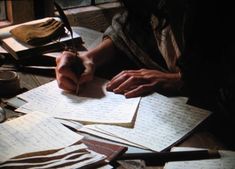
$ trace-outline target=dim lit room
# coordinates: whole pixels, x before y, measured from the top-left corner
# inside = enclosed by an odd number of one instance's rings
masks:
[[[235,169],[235,139],[234,135],[235,121],[235,50],[235,28],[233,23],[235,15],[232,2],[219,2],[210,0],[203,2],[196,0],[147,0],[143,1],[133,0],[0,0],[0,168],[13,169],[45,169],[49,168],[74,169],[229,169]]]

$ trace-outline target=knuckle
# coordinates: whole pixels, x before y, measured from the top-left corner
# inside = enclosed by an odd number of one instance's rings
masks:
[[[123,74],[122,79],[126,79],[130,77],[129,76],[128,74]]]
[[[63,66],[58,66],[56,70],[57,70],[58,73],[63,74],[64,72],[65,67]]]
[[[154,78],[150,75],[146,75],[143,77],[147,80],[150,80]]]
[[[56,63],[59,63],[61,59],[62,56],[60,55],[56,57]]]
[[[132,82],[137,81],[140,79],[138,77],[132,76],[130,77],[130,81],[134,81]]]
[[[64,88],[63,82],[60,80],[58,80],[57,83],[58,83],[58,87],[62,89]]]
[[[141,91],[144,91],[149,89],[151,87],[147,85],[140,85],[139,88]]]
[[[128,70],[123,70],[121,73],[125,75],[129,74],[128,73]]]

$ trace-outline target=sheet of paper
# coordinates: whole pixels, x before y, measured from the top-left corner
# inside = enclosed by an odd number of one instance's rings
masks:
[[[4,54],[8,53],[5,49],[0,46],[0,54]]]
[[[12,163],[29,160],[44,158],[48,158],[55,157],[63,155],[70,154],[76,151],[81,150],[81,152],[87,153],[85,152],[87,151],[83,151],[89,148],[84,144],[82,142],[81,144],[77,144],[69,146],[59,150],[54,153],[50,153],[46,155],[33,155],[29,157],[13,158],[7,161],[7,163]]]
[[[170,99],[164,96],[163,96],[156,93],[142,98],[140,103],[135,125],[133,129],[116,126],[108,125],[97,125],[85,126],[92,129],[99,130],[115,136],[129,141],[155,151],[161,151],[167,148],[180,140],[189,133],[199,124],[209,116],[210,112],[202,109],[187,105],[183,102],[177,101],[177,104],[174,99]]]
[[[122,95],[115,94],[112,92],[107,92],[105,88],[106,80],[95,78],[93,81],[84,86],[81,86],[81,91],[78,96],[64,91],[58,88],[57,82],[53,81],[44,85],[29,91],[18,96],[18,97],[28,102],[20,108],[16,110],[25,113],[29,113],[24,111],[24,109],[43,112],[48,114],[48,115],[64,119],[68,119],[75,120],[83,122],[92,123],[103,123],[121,125],[125,126],[132,125],[133,121],[139,102],[140,98],[135,98],[127,99]]]
[[[112,169],[114,168],[110,165],[106,165],[104,166],[96,168],[98,169]]]
[[[78,145],[74,145],[67,147],[66,147],[54,153],[43,155],[34,156],[34,155],[27,157],[12,159],[9,160],[5,163],[1,165],[0,164],[0,168],[5,167],[16,167],[24,166],[24,168],[29,168],[29,166],[33,166],[46,165],[55,162],[61,161],[70,157],[72,156],[70,155],[78,155],[80,156],[85,154],[89,154],[89,151],[85,150],[87,149],[87,146],[84,144],[82,143]]]
[[[84,27],[71,27],[77,32],[78,32],[83,39],[85,43],[84,46],[85,48],[90,49],[94,48],[95,47],[102,41],[103,37],[103,33],[97,31]]]
[[[9,37],[1,40],[3,41],[3,42],[10,45],[10,47],[14,49],[16,51],[20,51],[28,49],[28,47],[27,46],[22,44],[23,43],[20,43],[15,39],[13,37]]]
[[[11,158],[19,155],[31,152],[49,150],[53,149],[57,149],[68,146],[82,139],[82,136],[72,131],[65,127],[54,119],[48,117],[43,114],[37,113],[33,113],[31,114],[25,115],[10,121],[0,124],[0,163],[5,161]]]
[[[164,169],[234,169],[235,167],[235,153],[234,151],[230,151],[220,150],[219,152],[221,156],[221,158],[217,159],[202,160],[184,161],[173,162],[169,162],[165,165]],[[172,151],[185,151],[190,150],[188,151],[196,150],[200,150],[197,148],[181,147],[177,147]]]
[[[96,168],[98,164],[99,167],[101,163],[106,164],[108,163],[104,161],[106,156],[100,154],[93,151],[90,151],[90,154],[85,157],[85,154],[83,157],[79,158],[70,160],[71,161],[73,161],[76,162],[72,165],[63,167],[58,167],[58,169],[68,169],[75,168],[73,169],[81,168]],[[49,165],[51,166],[44,167],[45,169],[50,168],[52,167],[53,169],[53,166]],[[82,158],[85,160],[81,161]],[[90,167],[85,167],[88,166]],[[39,168],[42,169],[44,168]],[[92,166],[93,164],[93,167]]]
[[[1,166],[0,164],[0,167],[15,168],[22,168],[22,167],[26,169],[41,169],[46,168],[44,169],[53,168],[63,168],[63,169],[67,168],[69,169],[74,168],[85,167],[92,164],[92,165],[96,166],[98,162],[103,162],[106,156],[105,156],[89,150],[89,151],[74,152],[60,156],[59,158],[50,158],[36,159],[38,161],[43,160],[40,162],[31,161],[27,162],[21,162],[19,161],[14,163],[8,163]],[[74,167],[77,166],[79,167]]]
[[[121,143],[131,146],[143,149],[145,149],[145,147],[141,146],[136,144],[123,139],[117,137],[111,134],[110,134],[100,131],[95,130],[95,128],[92,129],[92,126],[88,127],[90,128],[84,127],[83,127],[79,129],[78,130],[78,131],[88,133],[92,135],[98,136],[102,138],[104,138],[108,140],[110,140]]]

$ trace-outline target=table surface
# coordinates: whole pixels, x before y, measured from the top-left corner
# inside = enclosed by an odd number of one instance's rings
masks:
[[[212,133],[207,130],[207,126],[201,126],[190,135],[182,141],[181,142],[177,144],[177,146],[192,147],[206,148],[215,149],[227,149],[227,147],[219,141],[219,139],[215,137]],[[55,79],[54,72],[53,70],[50,70],[48,74],[46,71],[42,72],[41,72],[37,70],[35,71],[18,71],[19,76],[20,76],[20,80],[21,88],[25,90],[29,90],[39,86],[48,82]],[[82,37],[85,44],[84,46],[89,49],[101,40],[102,34],[97,32],[81,28],[73,28],[76,32],[80,33]],[[121,169],[128,168],[142,168],[146,165],[144,161],[138,160],[130,161],[120,161],[121,165],[117,168]],[[7,70],[12,69],[17,71],[15,68],[8,65],[4,65],[0,67],[0,70]],[[153,164],[151,164],[143,168],[156,169],[164,168],[163,167],[161,163],[159,166],[150,166]],[[10,111],[8,111],[8,117],[9,119],[18,116],[18,114],[15,114]],[[94,34],[90,36],[84,36],[88,33],[85,31],[90,31],[89,33]],[[3,102],[1,101],[2,106],[4,106]],[[92,40],[92,38],[96,38],[96,40]]]

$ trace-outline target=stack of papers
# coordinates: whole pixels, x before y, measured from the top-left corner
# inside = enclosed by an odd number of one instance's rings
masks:
[[[127,128],[118,126],[110,125],[87,125],[80,129],[81,131],[89,133],[115,141],[120,142],[141,148],[148,149],[154,151],[162,151],[175,144],[191,133],[193,129],[197,126],[209,116],[210,112],[202,109],[185,104],[185,101],[181,99],[173,99],[154,93],[154,94],[144,97],[141,100],[138,111],[134,127],[132,128]]]
[[[80,86],[82,87],[81,91],[78,96],[64,91],[59,88],[56,81],[51,82],[34,89],[22,94],[18,95],[17,97],[27,102],[28,103],[15,110],[24,113],[30,113],[34,111],[38,111],[46,113],[48,115],[59,118],[64,119],[74,120],[85,123],[97,123],[112,124],[124,126],[132,126],[134,122],[134,118],[139,104],[140,98],[135,98],[127,99],[122,95],[117,95],[112,92],[107,92],[105,88],[106,80],[97,78],[85,86]]]
[[[69,126],[71,124],[74,129],[77,126],[78,131],[84,132],[118,142],[136,147],[153,151],[162,151],[177,143],[189,134],[202,122],[211,114],[211,112],[195,107],[186,104],[186,98],[169,98],[156,93],[141,98],[135,98],[127,99],[122,95],[115,94],[111,92],[107,92],[105,88],[106,81],[95,77],[94,81],[81,88],[81,93],[77,96],[66,92],[58,88],[56,80],[17,96],[19,98],[27,102],[27,103],[17,109],[17,111],[25,113],[31,113],[35,111],[43,112],[51,116],[62,119],[70,120],[70,122],[61,122]],[[76,125],[75,121],[82,122],[86,126]]]
[[[104,162],[105,156],[92,151],[88,149],[86,145],[80,142],[83,137],[65,127],[56,120],[41,113],[32,113],[10,121],[0,124],[0,168],[2,167],[45,168],[77,168]]]

